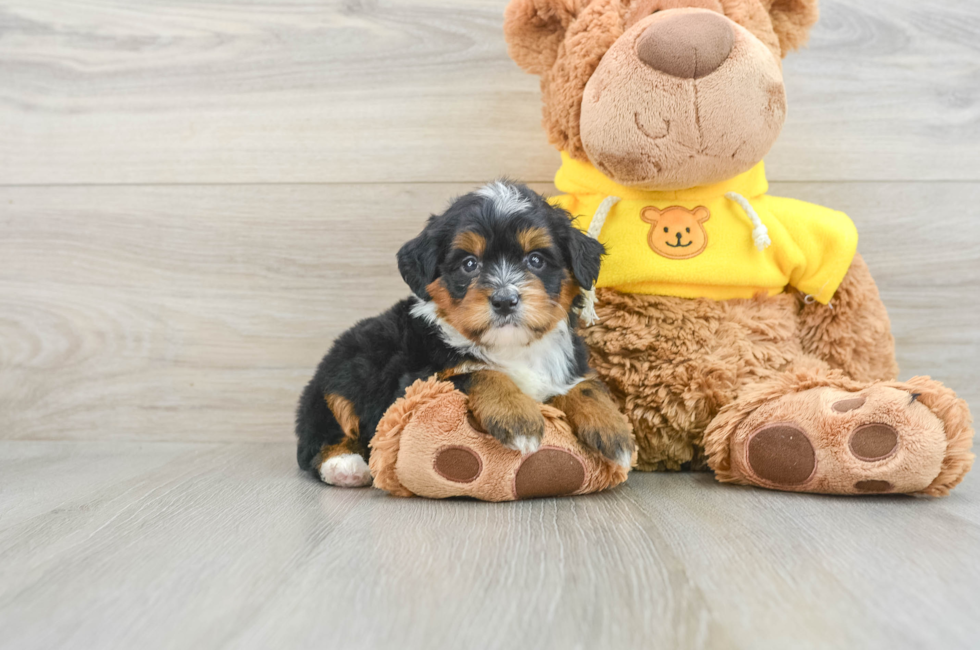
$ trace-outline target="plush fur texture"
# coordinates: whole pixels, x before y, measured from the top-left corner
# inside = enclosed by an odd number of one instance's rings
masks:
[[[799,340],[804,354],[824,361],[832,368],[841,370],[849,377],[857,381],[870,382],[895,379],[899,372],[888,315],[870,271],[859,253],[854,259],[848,273],[833,298],[833,310],[814,302],[808,304],[803,294],[796,294],[798,313]]]
[[[723,301],[623,294],[605,288],[598,292],[598,323],[583,330],[596,371],[625,409],[638,443],[638,469],[713,468],[720,480],[780,489],[851,494],[897,492],[944,495],[961,480],[973,463],[971,416],[965,403],[936,381],[921,377],[900,383],[888,316],[868,268],[858,254],[828,307],[791,290],[777,296]],[[506,12],[505,32],[514,61],[541,77],[545,127],[552,143],[578,160],[591,163],[613,181],[650,190],[685,190],[729,178],[759,162],[779,134],[785,111],[780,57],[803,44],[817,16],[817,0],[513,0]],[[642,217],[650,223],[664,216],[655,210]],[[615,250],[606,264],[617,264]]]
[[[440,498],[463,496],[489,501],[507,501],[538,496],[585,494],[608,489],[626,481],[630,459],[624,464],[611,461],[577,439],[565,414],[553,406],[537,405],[545,424],[541,450],[528,456],[504,447],[476,428],[468,414],[467,398],[450,383],[431,378],[417,381],[385,414],[371,443],[372,450],[370,464],[375,486],[401,497],[417,496]],[[469,474],[451,479],[451,473],[440,470],[440,460],[446,452],[471,460]],[[580,474],[570,477],[574,472],[563,472],[566,463],[573,469],[581,467]],[[624,417],[613,411],[621,426],[629,430]]]
[[[573,395],[578,398],[564,401],[574,434],[613,461],[628,464],[633,452],[632,436],[613,401],[600,398],[605,389],[588,368],[588,351],[576,331],[576,307],[581,305],[581,287],[596,283],[604,247],[575,228],[569,215],[523,185],[496,182],[454,201],[445,214],[432,217],[421,234],[398,251],[399,269],[416,297],[401,301],[385,313],[357,324],[337,339],[303,393],[296,413],[297,456],[300,467],[320,476],[326,482],[348,486],[364,484],[365,465],[354,461],[368,458],[369,444],[384,413],[415,380],[437,375],[467,394],[473,421],[500,443],[525,454],[538,450],[547,427],[539,404]],[[580,384],[590,387],[597,397],[585,400]]]

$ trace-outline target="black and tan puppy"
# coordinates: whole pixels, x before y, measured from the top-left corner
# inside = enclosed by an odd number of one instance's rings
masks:
[[[605,386],[589,372],[587,348],[575,332],[582,287],[591,287],[597,279],[604,247],[575,228],[569,215],[523,185],[495,182],[456,200],[444,214],[431,217],[422,233],[398,251],[399,270],[415,296],[400,302],[382,315],[362,321],[338,338],[303,393],[297,410],[298,461],[301,468],[316,473],[326,483],[348,487],[366,485],[371,479],[367,464],[368,444],[383,413],[416,379],[439,375],[467,393],[474,422],[508,446],[529,454],[537,449],[545,426],[537,403],[548,402],[565,412],[579,439],[626,467],[634,450],[629,432]]]

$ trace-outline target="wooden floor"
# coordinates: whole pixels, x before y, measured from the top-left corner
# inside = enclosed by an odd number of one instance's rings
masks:
[[[980,635],[976,598],[980,581],[980,481],[970,481],[945,501],[929,502],[900,497],[841,498],[804,496],[720,485],[707,474],[635,474],[616,491],[592,496],[495,505],[466,501],[399,500],[372,489],[329,489],[295,471],[292,450],[283,443],[72,442],[0,441],[0,646],[7,648],[762,648],[975,648]]]
[[[624,487],[598,496],[499,505],[395,499],[376,491],[327,489],[295,469],[290,416],[297,396],[329,342],[343,329],[407,294],[394,265],[394,251],[453,196],[500,174],[526,180],[546,192],[559,160],[542,135],[537,83],[508,60],[500,28],[504,0],[155,0],[0,0],[0,648],[469,648],[979,648],[980,639],[980,478],[973,474],[947,499],[817,497],[718,485],[708,474],[633,475]],[[774,192],[848,211],[892,317],[904,377],[930,373],[980,409],[980,8],[974,0],[826,1],[809,49],[785,61],[791,118],[767,162]]]

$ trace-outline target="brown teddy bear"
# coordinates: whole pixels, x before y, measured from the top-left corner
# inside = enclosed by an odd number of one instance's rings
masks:
[[[506,11],[505,33],[512,58],[526,70],[541,76],[545,129],[564,159],[555,184],[565,195],[555,199],[610,250],[597,285],[596,322],[583,330],[593,353],[593,364],[625,408],[637,438],[639,470],[711,467],[719,480],[793,491],[851,494],[888,492],[945,495],[970,471],[973,432],[968,407],[951,390],[924,376],[900,383],[888,317],[869,270],[857,252],[857,233],[847,215],[807,203],[769,196],[762,160],[780,133],[787,112],[780,57],[803,43],[817,16],[817,0],[512,0]]]

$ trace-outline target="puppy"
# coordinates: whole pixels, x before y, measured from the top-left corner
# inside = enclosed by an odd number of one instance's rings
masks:
[[[299,467],[317,474],[325,483],[349,487],[369,485],[368,444],[384,412],[415,380],[438,375],[467,394],[474,425],[497,438],[502,444],[529,454],[539,447],[545,424],[538,403],[549,403],[563,411],[579,440],[627,468],[634,448],[629,431],[606,387],[589,371],[587,347],[575,331],[583,287],[591,288],[598,277],[604,246],[575,228],[569,215],[523,185],[497,181],[454,201],[444,214],[431,217],[420,235],[403,246],[397,254],[399,270],[415,296],[400,302],[381,315],[360,322],[337,339],[301,396],[296,419]]]

